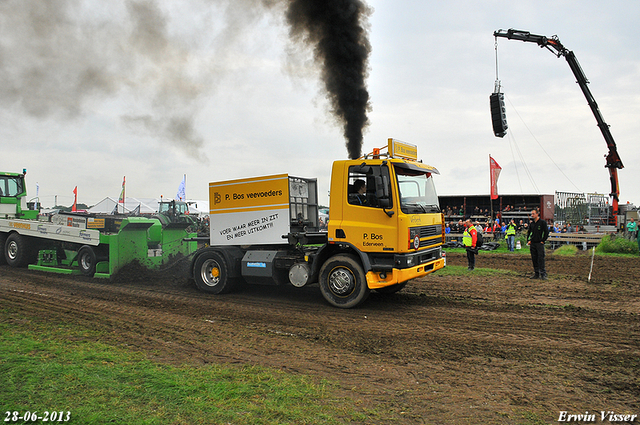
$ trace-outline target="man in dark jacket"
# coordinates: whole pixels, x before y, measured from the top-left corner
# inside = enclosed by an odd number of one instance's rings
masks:
[[[545,248],[544,244],[549,235],[549,230],[546,222],[539,217],[539,210],[535,209],[531,213],[532,220],[527,233],[527,243],[530,247],[530,251],[534,270],[534,274],[530,279],[547,279],[547,275],[545,267]]]

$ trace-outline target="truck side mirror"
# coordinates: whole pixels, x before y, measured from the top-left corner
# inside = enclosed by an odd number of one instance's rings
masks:
[[[376,196],[379,200],[384,199],[388,199],[389,197],[388,178],[385,176],[375,176],[375,190]]]
[[[389,178],[383,175],[375,176],[375,192],[377,200],[378,206],[384,209],[391,208],[392,205],[389,190]]]

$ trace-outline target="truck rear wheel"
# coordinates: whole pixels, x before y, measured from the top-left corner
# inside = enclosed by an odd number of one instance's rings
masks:
[[[97,259],[96,255],[92,247],[87,245],[83,245],[78,252],[77,261],[82,274],[89,277],[93,277],[96,271],[96,267]]]
[[[336,255],[328,260],[322,267],[320,271],[319,284],[323,297],[331,304],[336,307],[343,308],[351,308],[360,304],[366,300],[370,292],[366,280],[365,274],[359,262],[353,257],[349,255]]]
[[[210,293],[219,294],[228,293],[234,288],[236,281],[229,277],[229,268],[227,263],[222,255],[216,252],[205,252],[196,259],[194,266],[194,279],[197,286],[200,290]]]
[[[28,237],[15,233],[13,233],[8,236],[4,245],[4,256],[7,263],[8,264],[13,267],[26,267],[32,258],[32,245]]]

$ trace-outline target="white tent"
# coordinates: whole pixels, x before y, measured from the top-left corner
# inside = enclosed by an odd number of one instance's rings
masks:
[[[88,213],[105,214],[130,214],[134,213],[145,214],[153,214],[157,213],[160,201],[158,198],[134,198],[126,197],[124,205],[119,203],[116,198],[107,197],[95,205],[88,209]],[[208,201],[192,200],[188,200],[190,214],[200,216],[209,214],[209,205]],[[164,199],[165,203],[171,199]]]
[[[124,204],[118,203],[118,200],[110,197],[107,197],[95,205],[88,209],[88,213],[109,214],[114,214],[118,213],[123,214],[130,214],[136,212],[143,214],[152,214],[156,213],[158,209],[159,199],[149,198],[132,198],[126,197]]]
[[[208,216],[210,212],[209,207],[209,202],[202,200],[186,200],[188,205],[190,214],[198,215],[200,217]]]

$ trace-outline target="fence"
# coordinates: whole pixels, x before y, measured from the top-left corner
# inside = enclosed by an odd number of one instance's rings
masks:
[[[550,233],[547,241],[553,249],[565,244],[573,244],[585,250],[593,246],[597,246],[605,235],[604,233]]]
[[[595,193],[586,194],[582,193],[555,192],[555,204],[554,221],[562,223],[571,223],[572,225],[587,226],[609,225],[611,221],[611,211],[608,196]]]
[[[556,249],[562,245],[569,244],[575,245],[584,250],[598,245],[607,233],[550,233],[547,242],[551,249]],[[502,234],[486,232],[483,234],[485,242],[493,242],[496,234],[499,239],[494,241],[498,242],[504,242]],[[463,234],[461,233],[450,233],[445,235],[447,242],[454,241],[461,241]],[[522,235],[527,235],[523,233]]]

